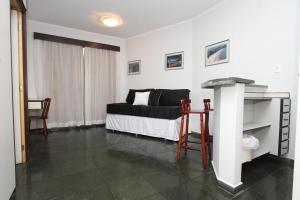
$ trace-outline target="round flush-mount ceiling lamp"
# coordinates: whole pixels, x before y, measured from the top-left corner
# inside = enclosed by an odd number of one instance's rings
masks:
[[[121,25],[122,23],[123,22],[119,19],[115,17],[111,16],[102,16],[104,17],[100,17],[102,18],[100,19],[103,24],[108,27],[116,27]]]

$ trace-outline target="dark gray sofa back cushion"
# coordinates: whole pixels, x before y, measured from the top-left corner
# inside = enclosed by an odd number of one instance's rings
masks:
[[[160,98],[162,94],[162,90],[153,90],[150,92],[148,104],[150,106],[159,106],[159,104]]]
[[[168,89],[159,89],[163,92],[162,93],[160,97],[159,105],[162,106],[179,106],[181,102],[182,99],[189,99],[189,96],[190,90],[186,89],[176,89],[172,90]]]

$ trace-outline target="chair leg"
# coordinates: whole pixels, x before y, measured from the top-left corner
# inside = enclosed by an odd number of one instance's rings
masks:
[[[28,129],[29,127],[29,132],[30,134],[31,124],[31,119],[29,117],[28,124],[29,122]]]
[[[180,150],[181,152],[182,137],[183,133],[184,119],[184,114],[182,114],[181,119],[180,129],[179,138],[178,144],[177,159],[179,162],[180,158],[180,152],[181,154]]]
[[[28,124],[29,122],[28,127],[28,131],[25,138],[26,142],[27,149],[29,150],[28,155],[26,156],[29,156],[25,159],[30,160],[31,158],[31,141],[30,134],[31,124],[31,120],[29,117]],[[27,152],[26,153],[27,155]]]
[[[188,140],[188,136],[189,122],[189,115],[188,113],[186,119],[186,123],[185,138],[185,147],[184,145],[185,151],[185,156],[187,153],[187,148]]]
[[[206,141],[208,149],[208,153],[210,161],[212,158],[212,146],[211,148],[212,143],[209,133],[209,113],[205,113],[205,127],[206,137]]]
[[[207,165],[206,150],[206,137],[205,128],[203,124],[203,114],[200,114],[200,124],[201,134],[201,138],[202,154],[202,158],[203,166],[206,167]]]
[[[43,121],[43,131],[46,138],[48,136],[48,132],[46,120],[44,118]]]
[[[206,139],[206,145],[207,149],[208,153],[207,151],[208,155],[210,161],[212,158],[212,142],[210,138],[209,133],[208,133],[205,135]],[[207,127],[205,127],[205,130],[207,130]]]
[[[209,147],[208,145],[209,157],[209,159],[212,160],[212,151],[213,153],[212,148],[213,150],[212,146],[213,142],[209,134],[209,131],[208,133],[208,137],[207,135],[209,143],[208,142]]]
[[[209,139],[207,139],[208,143],[207,141],[208,149],[209,159],[212,160],[212,143],[210,139],[209,135],[205,136]]]

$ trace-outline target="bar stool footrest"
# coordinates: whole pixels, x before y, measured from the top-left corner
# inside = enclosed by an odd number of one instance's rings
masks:
[[[186,149],[198,151],[202,151],[203,150],[199,149],[187,146]],[[183,149],[185,149],[185,147],[180,147]]]

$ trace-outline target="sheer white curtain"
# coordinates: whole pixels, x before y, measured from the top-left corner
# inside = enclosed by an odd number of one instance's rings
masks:
[[[85,115],[86,125],[96,124],[100,124],[105,123],[106,113],[106,104],[115,102],[116,80],[116,68],[117,52],[99,49],[93,48],[85,48],[84,53],[85,79]]]
[[[35,63],[33,69],[36,94],[38,98],[42,98],[50,97],[52,101],[50,107],[48,123],[48,127],[57,127],[78,126],[84,124],[84,111],[83,107],[84,103],[83,94],[84,81],[83,64],[83,48],[79,46],[65,44],[38,40],[34,40],[34,49],[35,53],[34,58]]]

